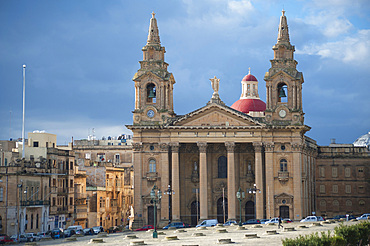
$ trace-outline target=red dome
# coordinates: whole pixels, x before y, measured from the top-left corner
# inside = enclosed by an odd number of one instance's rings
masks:
[[[246,75],[242,80],[243,81],[258,81],[255,76],[254,76],[250,74]]]
[[[259,99],[241,99],[237,101],[230,107],[232,108],[239,111],[244,113],[248,113],[251,111],[257,111],[262,112],[266,110],[266,103]]]

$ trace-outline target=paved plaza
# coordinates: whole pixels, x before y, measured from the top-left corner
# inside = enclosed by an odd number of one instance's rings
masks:
[[[137,232],[127,231],[120,233],[109,234],[107,237],[89,236],[79,237],[74,241],[66,241],[66,239],[60,239],[38,242],[38,245],[65,245],[72,246],[92,244],[91,240],[100,238],[104,241],[104,245],[142,245],[141,242],[143,242],[147,245],[214,245],[221,244],[220,241],[225,243],[230,240],[234,246],[235,244],[246,245],[282,245],[282,239],[287,238],[294,238],[300,235],[305,235],[317,232],[324,232],[331,231],[342,222],[329,223],[305,223],[293,222],[295,223],[283,224],[284,228],[277,229],[277,225],[261,225],[261,228],[256,228],[252,225],[242,226],[246,229],[242,230],[236,226],[206,228],[206,230],[201,230],[194,228],[187,228],[184,230],[158,230],[159,234],[157,239],[152,239],[152,232]],[[258,238],[247,238],[246,235],[257,234]],[[343,222],[345,225],[349,225],[360,222]],[[177,236],[178,240],[169,240],[165,238],[173,238]],[[307,228],[301,228],[303,224]],[[138,238],[132,238],[136,236]]]

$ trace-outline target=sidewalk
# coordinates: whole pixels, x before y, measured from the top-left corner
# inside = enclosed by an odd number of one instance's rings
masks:
[[[205,230],[198,230],[195,228],[188,228],[184,229],[184,232],[173,230],[158,230],[158,232],[162,232],[166,235],[161,235],[159,234],[157,239],[152,239],[152,232],[134,232],[128,231],[120,233],[109,234],[107,237],[103,237],[104,245],[141,245],[139,244],[135,244],[143,240],[146,245],[217,245],[219,239],[227,239],[222,241],[230,240],[234,246],[235,244],[244,245],[270,245],[268,246],[282,245],[282,239],[287,238],[294,238],[300,235],[305,235],[317,232],[324,232],[331,231],[342,222],[330,223],[328,224],[313,225],[313,223],[306,223],[294,222],[281,224],[285,227],[279,230],[277,225],[261,225],[261,228],[256,228],[252,225],[243,226],[246,230],[237,230],[238,226],[216,227],[211,228],[209,227]],[[90,242],[90,240],[98,236],[86,236],[77,238],[77,241],[71,242],[66,242],[62,239],[38,242],[39,245],[66,245],[71,246],[84,245]],[[258,238],[253,238],[249,239],[244,236],[247,234],[257,234]],[[166,240],[165,237],[172,237],[177,236],[178,240]],[[126,239],[127,235],[132,236],[136,235],[137,238],[133,239]],[[345,225],[349,225],[360,222],[343,222]],[[195,236],[195,233],[203,233],[205,236]],[[287,231],[292,229],[285,229],[287,228],[294,228],[294,231]],[[303,224],[308,228],[300,228]],[[220,233],[225,230],[227,233]],[[272,233],[276,230],[276,234]]]

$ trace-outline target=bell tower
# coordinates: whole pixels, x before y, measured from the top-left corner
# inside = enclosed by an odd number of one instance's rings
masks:
[[[173,86],[175,82],[173,75],[167,71],[168,64],[164,60],[165,48],[161,46],[158,27],[154,11],[150,20],[148,37],[146,45],[142,48],[143,54],[143,60],[139,62],[140,64],[140,68],[133,77],[133,81],[135,82],[135,109],[133,112],[133,121],[134,125],[144,125],[163,124],[167,118],[175,115],[173,107]]]
[[[266,82],[266,99],[267,103],[266,108],[265,118],[268,123],[282,125],[304,125],[304,115],[302,107],[302,85],[304,81],[303,74],[296,69],[298,62],[294,58],[295,46],[291,45],[290,41],[287,20],[283,9],[279,25],[277,42],[273,47],[274,55],[274,59],[270,60],[271,64],[271,68],[266,73],[264,79]]]

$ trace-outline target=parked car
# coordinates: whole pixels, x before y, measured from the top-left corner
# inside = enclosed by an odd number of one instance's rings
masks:
[[[324,219],[320,216],[307,216],[307,217],[301,220],[300,222],[313,222],[324,221]]]
[[[261,219],[260,222],[262,224],[266,224],[267,221],[269,221],[269,219]]]
[[[356,218],[357,220],[361,220],[370,219],[370,214],[368,213],[366,213],[362,215],[361,216]]]
[[[279,223],[279,218],[275,217],[276,218],[273,218],[265,222],[265,224],[276,223],[276,224]]]
[[[203,227],[201,226],[209,227],[216,226],[218,223],[217,219],[207,219],[209,220],[205,220],[201,222],[201,223],[196,226],[197,227]]]
[[[151,229],[154,229],[153,225],[146,225],[142,227],[135,230],[136,231],[147,231]]]
[[[62,231],[63,230],[57,229],[53,229],[51,232],[51,236],[53,239],[62,238],[64,235]]]
[[[77,231],[75,230],[81,229],[79,230],[83,230],[82,226],[80,225],[72,225],[74,226],[70,226],[66,229],[71,229]]]
[[[45,232],[39,232],[38,231],[37,236],[41,239],[39,240],[47,238],[51,238],[50,235]]]
[[[95,234],[97,234],[101,232],[104,232],[104,228],[101,226],[96,226],[91,228],[93,229]]]
[[[14,235],[10,237],[13,239],[14,243],[15,242],[27,242],[28,240],[25,234],[21,234],[20,236],[19,234],[19,241],[18,241],[17,236],[18,235]]]
[[[287,223],[291,223],[294,221],[290,220],[292,219],[286,218],[282,220],[282,222]]]
[[[37,234],[33,233],[27,233],[25,234],[29,242],[38,241],[41,239],[38,235],[37,237]]]
[[[83,229],[77,229],[76,231],[75,229],[75,234],[84,236],[85,235]]]
[[[0,236],[0,243],[2,244],[5,243],[3,244],[7,243],[14,242],[13,239],[12,240],[9,236],[2,234],[4,235]]]
[[[83,229],[84,234],[87,235],[94,235],[95,234],[93,229],[91,228],[87,228]]]
[[[333,219],[338,220],[344,218],[342,219],[346,219],[346,215],[337,215],[333,217]]]
[[[230,220],[228,221],[222,225],[226,226],[230,226],[232,224],[237,225],[238,223],[234,220]]]
[[[75,230],[70,229],[66,229],[65,231],[64,229],[63,235],[64,233],[64,237],[67,237],[65,238],[70,237],[75,234]]]
[[[169,229],[169,227],[182,228],[189,228],[190,226],[189,224],[182,222],[173,222],[171,223],[166,226],[162,228],[165,229]]]
[[[260,220],[258,219],[250,219],[242,223],[243,225],[254,224],[261,224]]]

